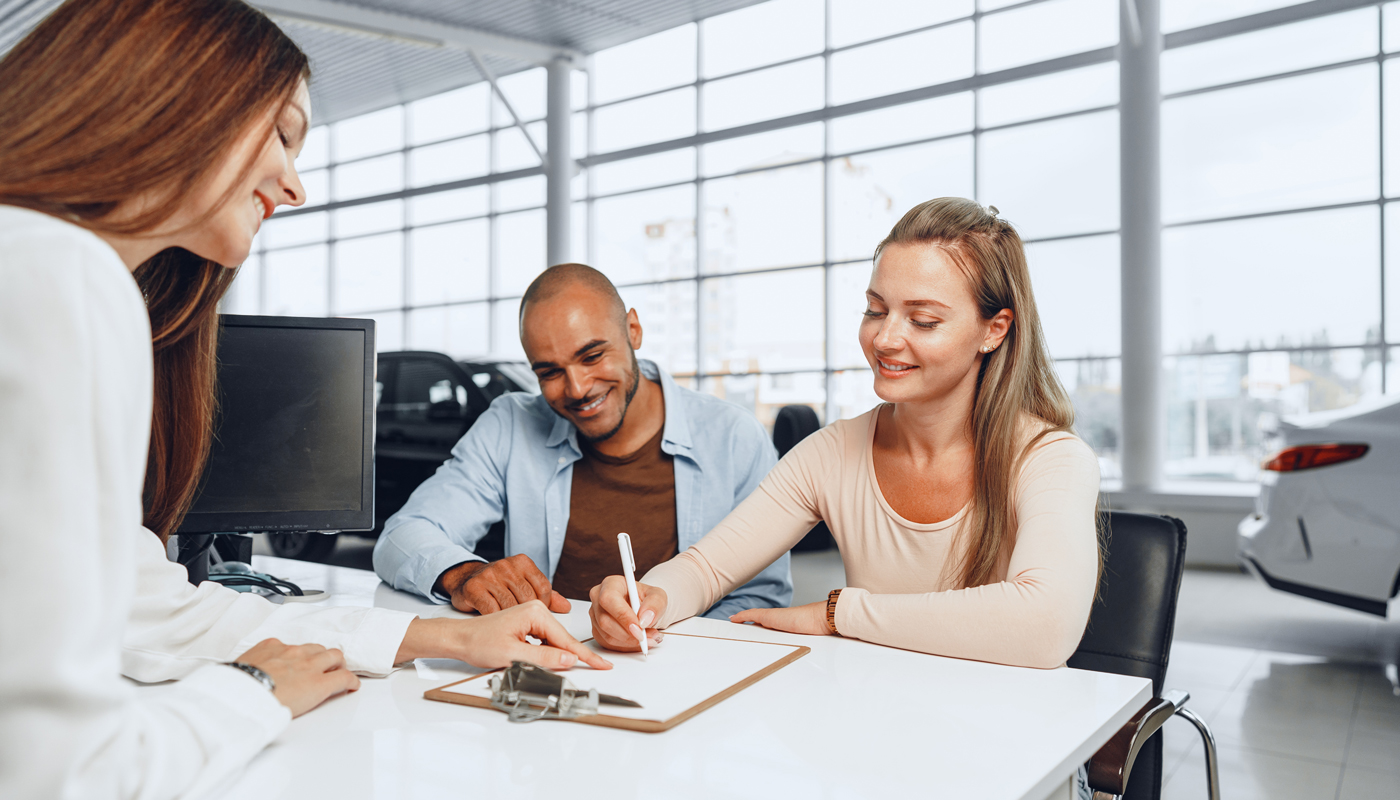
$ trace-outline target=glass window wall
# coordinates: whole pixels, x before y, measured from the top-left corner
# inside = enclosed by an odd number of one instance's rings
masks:
[[[783,404],[810,404],[824,420],[859,415],[878,403],[857,335],[874,246],[909,207],[936,196],[967,196],[996,206],[1026,237],[1033,281],[1056,366],[1080,412],[1080,429],[1114,475],[1119,441],[1117,64],[1104,50],[1117,41],[1117,4],[1111,0],[1035,0],[1013,3],[965,0],[773,0],[595,53],[589,71],[574,76],[574,154],[584,168],[574,187],[573,256],[607,273],[644,324],[643,357],[654,359],[685,384],[741,404],[767,423]],[[297,164],[307,177],[309,208],[267,221],[225,307],[245,313],[350,314],[377,319],[380,349],[421,348],[468,356],[524,359],[517,331],[518,296],[545,265],[544,179],[537,154],[488,86],[481,84],[315,129]],[[499,80],[537,146],[544,147],[545,77],[538,68]],[[1354,94],[1374,85],[1342,76]],[[985,77],[1012,67],[1025,78]],[[1087,52],[1075,63],[1046,62]]]
[[[1190,42],[1163,52],[1162,160],[1164,233],[1162,261],[1164,370],[1167,442],[1164,472],[1168,479],[1253,481],[1283,417],[1344,407],[1396,389],[1394,368],[1387,370],[1384,343],[1394,341],[1395,283],[1389,277],[1396,230],[1385,202],[1396,190],[1394,64],[1386,59],[1395,14],[1379,4],[1332,13],[1296,8],[1301,18],[1195,39],[1194,28],[1297,4],[1278,0],[1164,0],[1163,29]]]

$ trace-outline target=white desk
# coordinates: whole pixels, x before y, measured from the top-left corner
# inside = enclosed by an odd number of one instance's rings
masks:
[[[666,733],[650,734],[557,722],[510,724],[501,712],[423,700],[422,692],[475,672],[459,662],[430,662],[438,677],[427,679],[412,667],[380,680],[366,679],[356,694],[336,699],[293,722],[280,739],[255,760],[228,798],[354,798],[443,800],[447,798],[763,798],[1004,798],[1018,800],[1067,797],[1074,772],[1151,696],[1147,680],[1068,669],[1042,671],[936,657],[834,637],[794,636],[721,621],[694,619],[675,625],[674,631],[805,644],[812,653]],[[432,616],[458,613],[383,586],[371,572],[257,556],[256,568],[335,595],[325,603],[387,607]],[[585,603],[575,603],[563,624],[580,639],[590,635]],[[893,693],[874,688],[880,684],[904,687]]]

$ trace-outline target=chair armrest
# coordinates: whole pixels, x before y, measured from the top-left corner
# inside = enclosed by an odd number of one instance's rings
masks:
[[[1182,709],[1190,698],[1189,693],[1184,690],[1174,689],[1163,692],[1162,699],[1171,703],[1178,712]]]
[[[1088,782],[1092,789],[1112,795],[1121,795],[1125,793],[1132,766],[1141,748],[1154,733],[1190,698],[1184,690],[1168,691],[1164,697],[1151,699],[1093,756],[1088,765]]]

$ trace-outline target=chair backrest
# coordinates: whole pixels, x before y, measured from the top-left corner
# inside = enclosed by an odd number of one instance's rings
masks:
[[[1182,521],[1171,517],[1122,512],[1107,512],[1100,517],[1105,555],[1103,572],[1089,622],[1079,646],[1068,662],[1070,667],[1148,678],[1153,682],[1155,696],[1160,696],[1169,658],[1179,589],[1183,574],[1187,532]]]
[[[820,420],[815,410],[806,405],[789,405],[781,408],[775,418],[773,430],[773,440],[779,458],[783,457],[797,444],[821,428]],[[799,552],[826,551],[836,546],[826,522],[818,522],[792,549]]]
[[[1110,511],[1100,517],[1105,558],[1098,596],[1093,606],[1087,628],[1077,651],[1067,660],[1070,667],[1147,678],[1152,681],[1155,698],[1161,696],[1170,653],[1178,595],[1183,574],[1187,531],[1182,521],[1172,517]],[[1124,800],[1156,800],[1160,795],[1162,772],[1162,744],[1158,734],[1141,751],[1131,773]]]
[[[793,447],[808,436],[820,429],[820,421],[815,410],[806,405],[789,405],[781,408],[775,418],[773,430],[773,442],[780,458],[784,457]]]

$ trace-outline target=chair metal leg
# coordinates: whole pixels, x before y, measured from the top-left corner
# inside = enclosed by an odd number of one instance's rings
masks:
[[[1214,736],[1205,721],[1198,716],[1188,708],[1182,707],[1177,710],[1177,714],[1191,722],[1196,728],[1202,737],[1205,753],[1208,787],[1209,800],[1220,800],[1217,750]]]

